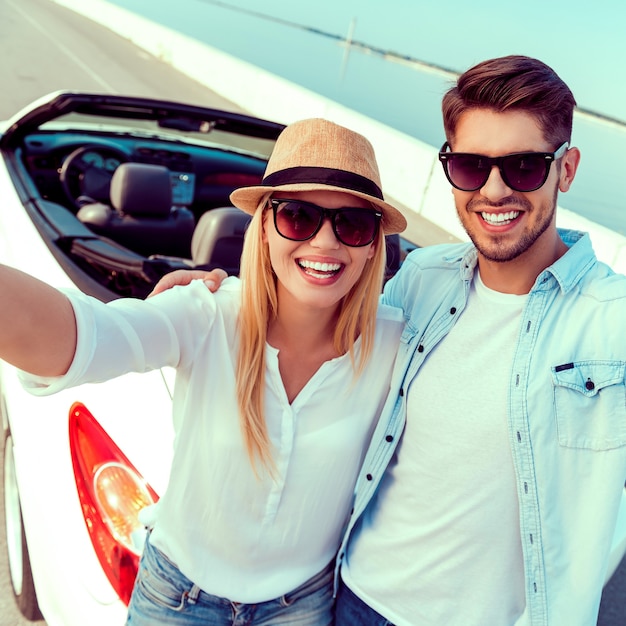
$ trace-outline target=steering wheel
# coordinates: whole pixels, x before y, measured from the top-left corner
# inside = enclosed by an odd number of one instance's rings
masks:
[[[64,192],[72,206],[77,210],[85,203],[78,198],[86,197],[93,201],[109,204],[110,181],[115,170],[120,164],[128,161],[127,155],[119,149],[107,146],[86,145],[75,150],[68,155],[62,165],[60,172],[60,182]]]

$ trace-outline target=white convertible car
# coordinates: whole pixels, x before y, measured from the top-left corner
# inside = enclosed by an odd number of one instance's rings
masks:
[[[248,216],[229,205],[229,193],[238,186],[258,184],[282,125],[238,114],[149,99],[65,92],[57,93],[38,101],[4,124],[0,145],[2,156],[0,167],[0,262],[22,269],[59,288],[77,288],[106,302],[119,296],[144,298],[163,274],[177,268],[219,266],[236,275]],[[4,439],[4,495],[9,569],[15,598],[23,615],[32,620],[42,615],[50,626],[110,626],[124,623],[144,534],[137,511],[158,499],[167,484],[172,449],[171,396],[174,371],[164,370],[138,375],[127,375],[104,384],[87,385],[41,399],[24,392],[13,368],[0,361],[1,410]],[[389,276],[399,267],[399,238],[388,237]]]
[[[59,92],[41,100],[5,123],[0,138],[0,262],[22,269],[59,288],[77,288],[106,302],[119,296],[144,298],[163,274],[178,268],[219,266],[237,274],[247,216],[228,204],[230,191],[239,186],[259,183],[268,157],[283,125],[233,113],[141,98]],[[167,485],[172,449],[171,399],[173,372],[169,370],[124,376],[103,384],[86,385],[41,399],[24,392],[13,368],[0,361],[0,404],[4,441],[4,492],[7,556],[14,595],[22,614],[31,620],[43,616],[50,626],[113,626],[123,624],[145,534],[137,513],[158,498]],[[626,546],[626,506],[615,539],[609,576],[620,562]],[[387,239],[389,277],[398,269],[405,243],[396,236]]]

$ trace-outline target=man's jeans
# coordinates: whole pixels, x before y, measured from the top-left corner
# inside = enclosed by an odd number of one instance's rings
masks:
[[[193,582],[186,578],[166,556],[148,542],[145,545],[136,582],[130,602],[127,626],[152,626],[161,625],[184,626],[241,626],[245,625],[266,626],[331,626],[333,622],[333,566],[329,566],[293,591],[279,598],[256,604],[244,604],[213,596],[202,591]]]
[[[371,608],[359,598],[340,580],[336,604],[336,613],[335,626],[392,626],[394,625]]]

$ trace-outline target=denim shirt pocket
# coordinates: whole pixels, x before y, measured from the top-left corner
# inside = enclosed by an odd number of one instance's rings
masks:
[[[559,444],[565,447],[598,450],[608,450],[626,446],[626,388],[625,381],[626,361],[606,361],[579,361],[552,367],[552,376],[554,388],[554,402]]]

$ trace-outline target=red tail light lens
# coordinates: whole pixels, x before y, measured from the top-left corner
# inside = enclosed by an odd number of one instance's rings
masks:
[[[108,579],[122,601],[128,604],[136,576],[144,531],[138,518],[139,510],[159,500],[157,495],[84,405],[76,402],[70,410],[69,433],[72,462],[80,503],[87,528],[97,556]]]

